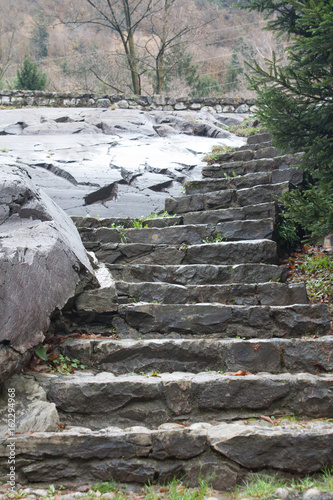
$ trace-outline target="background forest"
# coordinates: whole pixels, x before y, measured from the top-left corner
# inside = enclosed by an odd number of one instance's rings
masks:
[[[216,95],[222,95],[249,97],[255,94],[247,89],[245,61],[255,60],[262,66],[266,58],[271,59],[274,50],[278,57],[284,57],[283,45],[271,32],[262,30],[266,24],[263,14],[239,9],[233,5],[235,0],[73,0],[69,2],[62,0],[0,0],[1,13],[0,26],[0,88],[23,88],[17,73],[22,70],[25,59],[35,63],[41,73],[46,75],[42,80],[42,87],[50,91],[116,93],[123,92],[147,94],[165,93],[171,96],[188,95],[194,97]]]

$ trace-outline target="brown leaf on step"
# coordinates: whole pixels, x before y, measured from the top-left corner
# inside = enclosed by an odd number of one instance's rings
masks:
[[[51,361],[58,360],[59,358],[59,356],[55,355],[57,354],[52,353],[50,355],[49,353],[48,359],[49,357],[49,361]]]
[[[62,496],[60,495],[55,495],[54,498],[54,500],[61,500]]]
[[[246,370],[240,370],[233,375],[238,376],[242,376],[251,375],[252,373]]]
[[[275,423],[274,422],[270,417],[266,416],[262,416],[264,415],[260,416],[261,419],[270,423],[271,424]]]

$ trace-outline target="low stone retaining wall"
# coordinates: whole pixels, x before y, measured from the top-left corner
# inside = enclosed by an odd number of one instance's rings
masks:
[[[24,107],[22,106],[73,107],[91,107],[150,110],[181,111],[185,110],[202,111],[221,113],[230,113],[234,112],[241,113],[253,112],[255,109],[255,103],[254,99],[218,97],[195,98],[191,99],[186,97],[174,98],[161,95],[149,96],[136,96],[129,94],[113,95],[81,94],[32,91],[0,90],[0,105],[5,106]]]

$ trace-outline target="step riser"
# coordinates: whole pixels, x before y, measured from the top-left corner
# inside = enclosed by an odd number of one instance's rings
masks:
[[[61,346],[60,351],[71,359],[78,359],[87,366],[93,367],[119,375],[131,373],[178,372],[176,371],[196,373],[208,371],[236,372],[240,370],[246,370],[252,373],[262,372],[277,373],[289,372],[294,373],[302,373],[307,372],[315,374],[333,372],[333,360],[329,353],[333,351],[333,337],[320,339],[303,341],[293,339],[249,340],[212,340],[164,340],[130,341],[94,340],[69,340]]]
[[[94,242],[103,244],[108,243],[133,243],[158,245],[163,244],[180,245],[184,243],[188,245],[200,244],[211,235],[214,229],[213,227],[208,227],[204,225],[200,226],[180,226],[164,228],[123,229],[121,230],[105,228],[100,228],[93,230],[89,230],[81,231],[81,237],[84,243],[89,242]]]
[[[299,424],[275,428],[274,433],[262,422],[239,422],[217,425],[206,428],[200,425],[187,428],[176,425],[149,431],[141,428],[133,428],[120,433],[118,428],[91,433],[88,437],[82,432],[71,430],[66,433],[38,433],[33,436],[16,436],[16,475],[21,484],[29,482],[63,483],[84,479],[93,482],[108,482],[112,480],[123,482],[151,483],[171,481],[174,477],[183,479],[190,486],[197,486],[200,479],[206,481],[215,489],[225,491],[246,478],[251,469],[265,469],[265,472],[274,475],[278,472],[280,479],[285,471],[290,477],[290,473],[307,474],[321,471],[324,463],[329,469],[333,463],[332,457],[333,437],[332,426],[328,424],[325,430],[323,423],[309,433],[304,432],[304,428]],[[0,471],[6,478],[8,473],[8,458],[4,452],[0,456]],[[6,451],[7,440],[3,442],[2,450]]]
[[[200,486],[199,477],[216,489],[223,490],[232,488],[248,472],[212,450],[206,437],[197,433],[184,432],[183,427],[181,431],[157,432],[128,432],[120,437],[109,432],[98,436],[92,434],[89,438],[79,433],[75,437],[72,432],[63,435],[67,438],[60,440],[50,434],[42,433],[34,436],[37,447],[18,441],[16,460],[16,479],[20,484],[33,483],[44,483],[47,490],[50,484],[82,484],[84,478],[84,483],[118,482],[122,483],[157,484],[164,485],[174,479],[178,479],[192,487]],[[0,459],[0,475],[7,478],[8,470],[8,458]],[[28,451],[24,455],[17,451],[23,448]],[[47,453],[46,448],[52,451]]]
[[[264,219],[260,220],[253,220],[222,222],[215,226],[211,225],[193,226],[179,226],[172,228],[155,229],[133,230],[135,229],[124,231],[123,235],[114,229],[108,229],[86,230],[81,235],[84,244],[89,245],[94,244],[95,250],[99,247],[111,243],[129,243],[163,245],[195,245],[200,244],[206,241],[214,241],[218,232],[222,237],[229,241],[261,239],[272,239],[274,223],[272,219]]]
[[[284,338],[300,336],[308,334],[324,334],[329,331],[330,323],[327,309],[324,304],[311,306],[299,305],[281,307],[275,306],[231,306],[204,304],[189,305],[139,304],[137,305],[125,305],[119,306],[118,311],[121,317],[132,327],[143,334],[151,334],[158,333],[164,335],[174,333],[182,335],[209,335],[218,338],[239,337],[254,338],[266,338],[277,337]]]
[[[95,229],[103,227],[110,228],[113,226],[124,226],[124,228],[133,228],[133,224],[137,223],[138,219],[124,218],[106,218],[84,217],[79,217],[73,216],[72,219],[79,231],[89,228],[95,228]],[[140,219],[138,220],[142,220],[142,225],[149,227],[169,227],[181,224],[182,218],[176,216],[174,217],[167,217],[147,219],[145,220]]]
[[[202,262],[213,263],[218,265],[252,263],[256,263],[277,264],[276,242],[267,240],[255,240],[251,241],[230,242],[186,246],[179,247],[138,244],[103,244],[96,246],[96,244],[89,245],[85,245],[88,250],[95,250],[97,259],[108,264],[120,263],[169,265],[171,261],[174,265],[187,264],[201,264]]]
[[[185,195],[204,193],[209,193],[213,191],[218,191],[228,189],[241,189],[253,187],[257,185],[268,184],[272,184],[284,182],[289,182],[296,186],[301,184],[303,180],[303,172],[294,168],[281,170],[276,170],[270,173],[258,173],[218,180],[213,180],[191,181],[185,185]]]
[[[273,147],[270,144],[264,143],[264,146],[256,149],[247,149],[247,146],[243,146],[243,148],[235,151],[231,151],[226,153],[221,153],[217,155],[214,155],[214,163],[219,163],[235,161],[247,161],[255,159],[268,158],[272,158],[278,155],[278,151]]]
[[[177,285],[193,285],[246,283],[285,282],[289,271],[286,267],[264,264],[247,264],[219,266],[215,265],[203,265],[205,264],[176,266],[170,265],[163,266],[141,265],[122,265],[112,264],[108,266],[113,276],[116,280],[130,282],[164,282]]]
[[[173,284],[151,283],[143,283],[133,284],[122,281],[116,283],[119,303],[148,302],[148,303],[157,302],[168,304],[180,304],[215,303],[238,305],[273,305],[308,304],[306,290],[303,285],[290,287],[280,283],[268,283],[261,285],[252,284],[250,285],[205,285],[197,286],[189,285],[185,287]]]
[[[329,375],[314,376],[302,374],[296,375],[285,374],[268,376],[260,375],[235,376],[206,374],[188,375],[178,373],[153,376],[114,377],[112,374],[103,373],[96,375],[74,377],[68,376],[64,379],[52,381],[48,390],[48,400],[56,404],[62,423],[69,425],[84,425],[96,430],[112,425],[124,427],[131,425],[142,425],[155,427],[163,423],[178,421],[188,424],[200,421],[222,421],[226,419],[259,417],[263,414],[279,416],[296,414],[303,418],[333,418],[333,406],[331,400],[333,393],[332,383],[333,377]]]
[[[222,222],[216,225],[216,233],[219,234],[228,241],[248,240],[261,239],[273,239],[274,229],[274,221],[271,219],[265,219],[261,220],[236,221],[230,222]]]
[[[213,224],[215,225],[221,222],[228,222],[244,220],[271,219],[275,220],[276,212],[275,205],[270,203],[266,204],[262,204],[239,207],[235,207],[224,209],[199,212],[191,212],[184,214],[182,218],[184,224]]]
[[[177,198],[166,198],[165,203],[166,209],[170,214],[177,213],[181,214],[190,212],[230,208],[230,206],[237,206],[241,207],[249,205],[255,205],[260,199],[260,203],[271,203],[278,200],[284,193],[289,191],[289,183],[272,184],[261,185],[246,189],[218,191],[208,194],[201,194],[185,196]]]
[[[221,178],[225,177],[225,173],[228,177],[232,177],[235,175],[245,175],[250,173],[267,172],[271,172],[278,169],[284,170],[299,163],[301,158],[301,155],[286,155],[281,157],[271,158],[267,158],[245,161],[237,161],[225,163],[218,165],[211,165],[203,168],[202,173],[203,177],[217,178]]]

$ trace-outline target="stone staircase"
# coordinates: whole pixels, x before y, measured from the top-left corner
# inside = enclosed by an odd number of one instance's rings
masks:
[[[333,463],[333,337],[329,336],[330,324],[326,305],[310,305],[303,284],[286,284],[288,269],[279,265],[274,229],[277,198],[291,186],[302,183],[302,172],[293,168],[298,158],[290,155],[280,157],[265,134],[249,138],[247,146],[221,156],[217,163],[203,168],[203,180],[187,183],[183,197],[165,200],[169,217],[147,219],[142,227],[134,227],[131,219],[75,219],[87,250],[93,251],[112,273],[118,298],[118,309],[78,310],[76,317],[71,315],[72,329],[102,334],[104,338],[69,338],[58,349],[71,359],[77,358],[90,369],[71,374],[45,373],[32,374],[61,418],[61,431],[16,434],[16,469],[20,483],[82,481],[163,482],[175,476],[183,478],[191,485],[198,484],[199,477],[208,478],[216,489],[227,490],[255,471],[300,475],[316,472]],[[5,459],[1,458],[0,467],[4,467]]]

